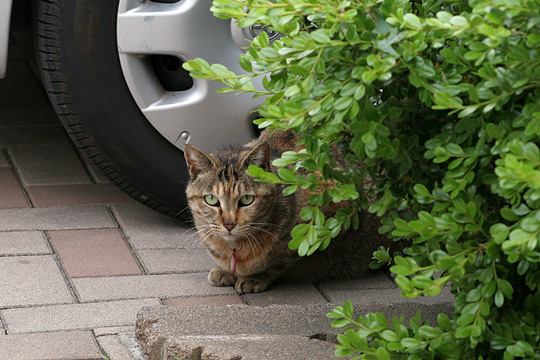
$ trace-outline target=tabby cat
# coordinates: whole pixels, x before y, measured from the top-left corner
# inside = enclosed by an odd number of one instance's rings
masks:
[[[378,235],[377,229],[379,225],[377,219],[367,214],[361,216],[361,229],[333,240],[329,249],[301,259],[295,252],[288,249],[291,229],[299,222],[299,211],[307,202],[307,193],[300,191],[291,196],[282,196],[282,186],[256,182],[244,172],[251,163],[271,171],[271,160],[280,156],[283,151],[299,150],[295,135],[289,131],[264,131],[259,138],[241,147],[232,147],[208,154],[190,145],[185,145],[184,152],[191,178],[186,189],[187,198],[198,232],[208,251],[218,266],[210,271],[208,281],[215,286],[233,286],[240,293],[262,292],[277,278],[282,275],[301,280],[316,281],[328,278],[357,276],[366,272],[373,250],[380,245],[388,245],[387,240]],[[326,210],[326,215],[331,215],[337,208]],[[338,205],[343,207],[346,203]]]

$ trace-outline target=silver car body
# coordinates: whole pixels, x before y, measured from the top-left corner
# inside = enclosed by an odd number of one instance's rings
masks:
[[[0,0],[0,79],[5,77],[7,66],[8,47],[9,41],[9,32],[11,12],[12,4],[12,0]]]

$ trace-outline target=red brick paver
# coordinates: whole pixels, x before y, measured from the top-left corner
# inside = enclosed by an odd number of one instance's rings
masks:
[[[0,168],[0,208],[22,208],[29,207],[29,204],[20,185],[19,184],[11,168]]]
[[[30,197],[36,207],[49,207],[79,205],[93,205],[117,203],[128,202],[132,201],[129,197],[122,192],[114,184],[75,184],[71,185],[56,185],[34,186],[28,186],[28,192]]]
[[[76,230],[54,231],[49,232],[52,244],[59,256],[62,264],[69,277],[91,277],[142,274],[128,247],[117,229],[92,229],[90,230]]]

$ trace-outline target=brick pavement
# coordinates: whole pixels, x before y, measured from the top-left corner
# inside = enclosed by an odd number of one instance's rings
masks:
[[[318,304],[345,299],[349,294],[361,300],[376,297],[381,288],[384,294],[380,301],[399,301],[394,285],[386,275],[378,275],[361,281],[326,284],[280,284],[261,294],[237,295],[232,287],[218,288],[206,284],[206,273],[212,264],[193,231],[185,225],[136,203],[113,186],[74,149],[55,116],[26,57],[19,57],[15,51],[14,59],[10,60],[7,80],[0,80],[0,280],[0,346],[0,359],[99,359],[108,352],[111,359],[130,359],[134,354],[125,350],[134,346],[123,333],[132,332],[136,313],[142,306],[163,304],[176,307],[185,307],[197,304],[221,305],[228,304],[268,305],[273,304]]]

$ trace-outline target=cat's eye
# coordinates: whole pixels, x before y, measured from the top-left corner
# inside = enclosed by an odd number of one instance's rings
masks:
[[[215,196],[211,194],[208,194],[204,196],[204,200],[208,205],[212,206],[216,206],[219,204],[219,200]]]
[[[253,195],[244,195],[240,198],[239,202],[240,206],[248,206],[252,204],[255,198],[255,196]]]

